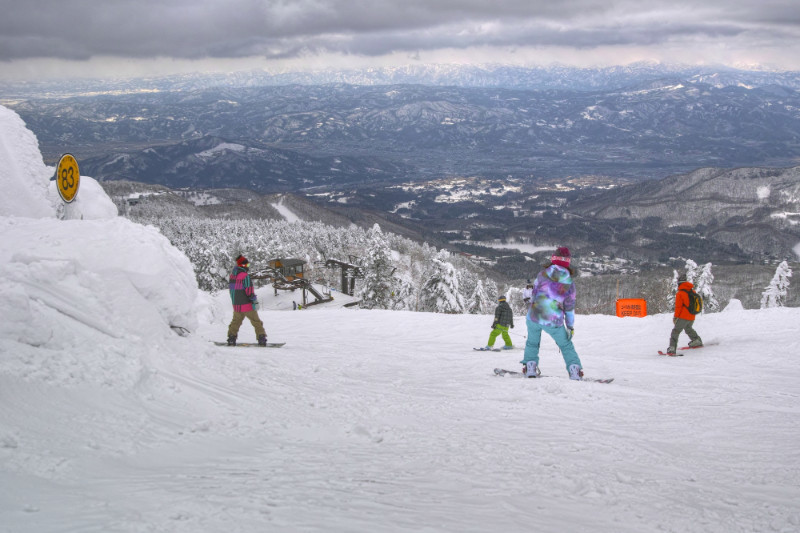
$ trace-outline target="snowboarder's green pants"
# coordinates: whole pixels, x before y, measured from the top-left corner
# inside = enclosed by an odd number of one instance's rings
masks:
[[[692,342],[702,344],[702,342],[698,334],[693,328],[694,320],[687,320],[679,318],[674,318],[674,327],[671,333],[669,347],[672,351],[676,350],[680,334],[683,330],[686,332]]]
[[[488,342],[488,346],[493,346],[495,341],[498,336],[502,335],[504,341],[506,346],[512,346],[512,342],[508,330],[509,330],[508,326],[504,326],[497,324],[491,332],[489,338]]]
[[[245,318],[249,319],[255,330],[256,336],[257,338],[266,334],[263,324],[258,315],[257,311],[253,310],[245,312],[240,312],[234,311],[232,320],[229,326],[228,333],[228,337],[237,337],[239,329]]]

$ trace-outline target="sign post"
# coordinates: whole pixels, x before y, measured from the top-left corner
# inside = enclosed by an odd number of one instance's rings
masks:
[[[70,219],[70,211],[68,207],[70,203],[74,201],[77,195],[80,183],[80,174],[77,162],[75,158],[72,154],[67,153],[62,155],[56,168],[56,173],[55,177],[59,194],[62,199],[67,205],[65,208],[65,218]]]

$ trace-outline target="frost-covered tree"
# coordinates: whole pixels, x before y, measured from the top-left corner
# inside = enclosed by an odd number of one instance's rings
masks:
[[[489,305],[486,310],[486,314],[487,313],[493,312],[495,307],[497,303],[498,298],[501,294],[495,281],[491,279],[487,279],[484,283],[485,290],[489,298]]]
[[[669,309],[674,309],[676,295],[678,290],[679,283],[678,282],[679,275],[677,270],[673,270],[673,276],[670,284],[669,293],[667,297],[667,301]]]
[[[390,250],[379,225],[375,224],[367,236],[368,243],[362,265],[364,273],[364,278],[361,282],[358,294],[361,300],[360,307],[367,309],[389,309],[393,307],[394,292],[394,283],[393,276],[395,269],[392,260]]]
[[[711,271],[712,265],[710,262],[705,264],[696,277],[694,290],[703,300],[703,311],[707,310],[714,311],[719,309],[719,303],[713,292],[712,287],[714,277]]]
[[[790,284],[789,279],[793,273],[786,260],[782,261],[778,266],[774,275],[769,285],[763,292],[760,307],[763,308],[784,307],[788,293],[788,288]]]
[[[402,271],[394,276],[394,287],[392,299],[392,305],[391,309],[396,310],[415,310],[416,292],[415,287],[411,278],[410,272],[406,271]]]
[[[472,314],[488,314],[490,311],[490,307],[492,304],[492,300],[487,293],[481,280],[477,280],[475,287],[468,301],[467,307],[467,311]]]
[[[522,293],[522,289],[515,287],[510,287],[506,292],[506,298],[515,316],[521,315],[527,313],[527,306],[523,300]]]
[[[697,272],[698,266],[696,262],[690,259],[687,259],[684,268],[688,283],[694,283],[695,277],[697,276]]]
[[[433,260],[433,272],[423,286],[423,310],[442,313],[455,314],[463,313],[466,307],[464,299],[460,292],[458,272],[449,260],[449,253],[445,250],[441,250]]]

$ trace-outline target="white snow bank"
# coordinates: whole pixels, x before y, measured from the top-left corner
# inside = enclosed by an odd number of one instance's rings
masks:
[[[113,218],[118,216],[118,210],[116,206],[97,181],[90,177],[81,175],[78,193],[72,203],[68,205],[70,219],[75,219],[92,220]],[[58,194],[56,181],[51,181],[48,193],[55,203],[63,203]]]
[[[50,384],[84,382],[131,385],[139,379],[143,358],[176,338],[174,326],[194,331],[198,323],[195,306],[199,291],[190,261],[153,227],[145,227],[116,216],[116,207],[93,178],[84,178],[76,200],[70,207],[72,220],[59,220],[48,197],[55,189],[47,184],[52,173],[43,165],[36,139],[16,114],[0,106],[0,189],[7,193],[0,202],[0,374],[40,379]]]
[[[38,146],[38,141],[32,132],[26,128],[25,124],[17,114],[7,108],[0,106],[0,191],[0,215],[38,218],[55,217],[54,205],[48,199],[48,183],[54,172],[44,164]]]
[[[732,297],[727,306],[723,310],[723,312],[738,311],[743,311],[744,307],[741,301]]]
[[[0,361],[0,372],[18,375],[45,374],[55,381],[71,381],[76,378],[105,382],[128,379],[123,370],[127,365],[125,351],[127,345],[142,343],[153,344],[176,335],[170,326],[179,326],[192,330],[198,326],[194,306],[198,290],[191,265],[186,257],[169,243],[156,229],[143,227],[122,218],[100,221],[61,221],[54,219],[20,219],[0,217],[0,318],[0,347],[11,354]],[[72,374],[68,367],[81,364],[82,360],[87,362],[80,373]],[[107,369],[93,361],[92,356],[108,363]]]

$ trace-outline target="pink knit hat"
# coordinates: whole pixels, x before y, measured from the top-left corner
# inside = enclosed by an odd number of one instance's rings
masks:
[[[567,268],[570,266],[570,250],[566,247],[559,247],[554,254],[550,259],[553,264]]]

